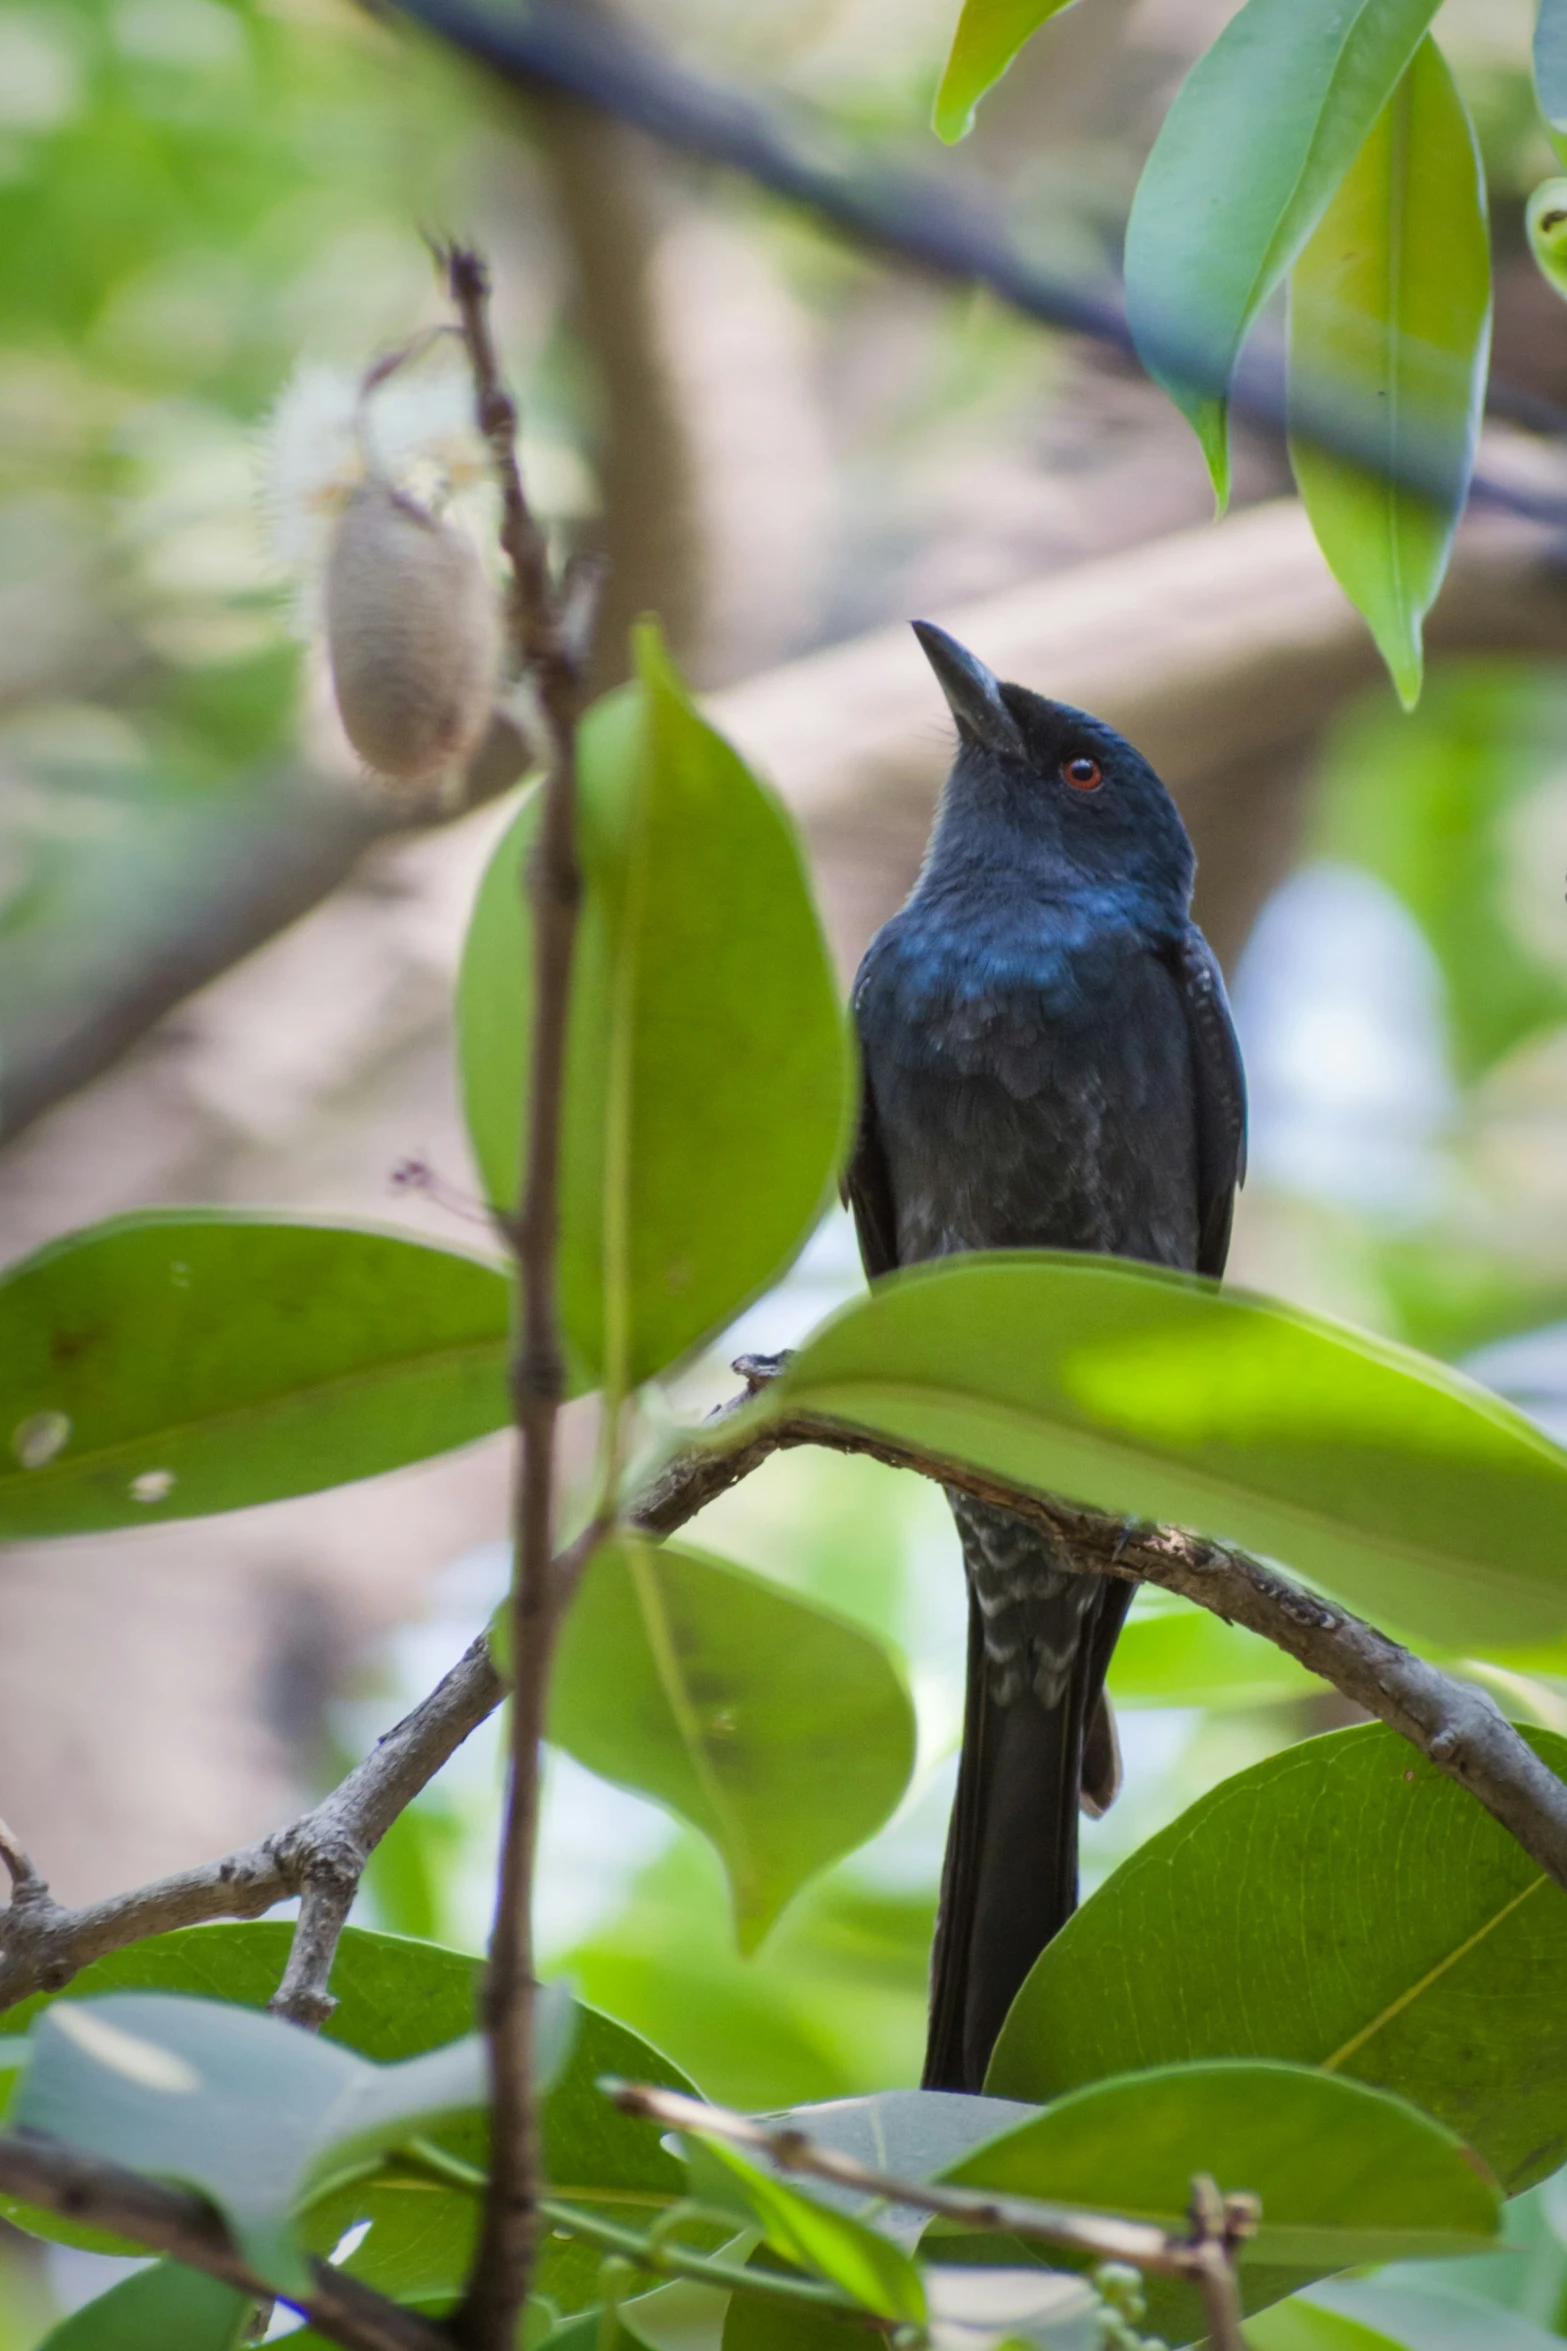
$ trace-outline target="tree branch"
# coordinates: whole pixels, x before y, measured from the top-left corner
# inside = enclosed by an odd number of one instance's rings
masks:
[[[761,1424],[727,1447],[712,1443],[782,1368],[783,1358],[742,1357],[735,1366],[747,1386],[708,1421],[704,1441],[676,1455],[631,1506],[629,1522],[656,1539],[664,1539],[778,1452],[805,1445],[865,1455],[1004,1506],[1035,1523],[1094,1570],[1158,1585],[1264,1637],[1393,1729],[1492,1813],[1553,1881],[1567,1889],[1567,1787],[1548,1770],[1487,1694],[1432,1667],[1350,1612],[1301,1588],[1234,1547],[1075,1506],[834,1422],[802,1416]],[[221,1918],[251,1918],[307,1888],[316,1859],[354,1847],[365,1856],[473,1729],[497,1707],[505,1689],[481,1635],[426,1700],[399,1723],[333,1793],[293,1824],[216,1862],[73,1911],[50,1901],[44,1882],[8,1831],[0,1855],[14,1875],[11,1907],[0,1911],[0,2011],[37,1992],[58,1990],[96,1957],[173,1928]],[[592,1545],[580,1538],[554,1562],[557,1593],[568,1593]]]
[[[28,1880],[14,1872],[11,1905],[0,1912],[0,2012],[39,1991],[56,1992],[94,1959],[150,1936],[218,1918],[256,1918],[282,1900],[307,1894],[312,1882],[355,1855],[358,1870],[393,1822],[500,1700],[504,1689],[482,1634],[424,1701],[394,1727],[332,1793],[295,1822],[216,1861],[73,1910],[54,1902],[35,1869]]]
[[[715,2135],[762,2154],[780,2170],[805,2173],[891,2204],[910,2206],[979,2229],[1062,2246],[1100,2260],[1126,2261],[1145,2271],[1195,2282],[1207,2297],[1211,2351],[1245,2351],[1238,2329],[1239,2305],[1234,2291],[1233,2262],[1238,2245],[1255,2231],[1260,2209],[1251,2195],[1221,2196],[1207,2179],[1194,2179],[1190,2235],[1176,2236],[1155,2225],[1025,2198],[914,2181],[875,2169],[813,2140],[798,2127],[771,2125],[656,2086],[608,2082],[604,2085],[620,2110],[685,2133]]]
[[[734,170],[854,238],[943,277],[983,286],[1024,315],[1133,354],[1122,291],[1115,285],[1088,287],[1040,269],[962,188],[926,172],[873,163],[825,118],[789,121],[745,92],[690,73],[619,24],[557,0],[534,0],[501,14],[477,0],[395,0],[398,9],[515,86],[548,89],[633,126],[677,151]],[[1232,410],[1277,436],[1286,424],[1283,352],[1261,345],[1244,356],[1227,389]],[[1172,320],[1162,362],[1170,373],[1214,394],[1225,394],[1229,367],[1196,326]],[[1567,502],[1557,490],[1504,478],[1479,467],[1471,484],[1475,499],[1558,526],[1567,520]],[[1338,413],[1312,414],[1311,435],[1337,454],[1384,472],[1386,453],[1373,428]],[[1496,383],[1491,404],[1535,428],[1567,426],[1567,417]],[[1400,481],[1420,490],[1438,452],[1416,448],[1400,472]]]
[[[522,1145],[524,1181],[520,1211],[509,1232],[521,1288],[521,1330],[511,1369],[513,1412],[521,1444],[513,1511],[513,1570],[509,1612],[512,1682],[509,1778],[496,1901],[483,1996],[490,2065],[492,2157],[478,2247],[454,2331],[472,2351],[509,2351],[528,2288],[539,2222],[540,2168],[534,2075],[535,1980],[531,1908],[549,1668],[560,1611],[553,1547],[556,1429],[566,1378],[557,1289],[558,1197],[572,953],[582,889],[575,839],[576,731],[584,699],[581,625],[552,581],[546,537],[527,503],[516,457],[516,411],[501,379],[490,325],[488,275],[478,254],[453,246],[446,255],[447,276],[473,374],[477,412],[502,498],[501,544],[510,562],[510,633],[517,669],[534,687],[551,751],[540,822],[526,880],[533,921],[532,1024]]]
[[[0,2133],[0,2191],[71,2220],[130,2240],[208,2274],[261,2301],[272,2301],[276,2292],[246,2266],[214,2208],[187,2191],[163,2185],[45,2137],[29,2133]],[[311,2261],[312,2285],[308,2298],[289,2301],[319,2333],[350,2351],[452,2351],[450,2338],[441,2327],[385,2298],[356,2279],[317,2259]]]

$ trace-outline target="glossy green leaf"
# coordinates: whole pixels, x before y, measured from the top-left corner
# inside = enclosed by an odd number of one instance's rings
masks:
[[[1402,2351],[1394,2339],[1355,2320],[1292,2296],[1247,2320],[1248,2351]]]
[[[1341,587],[1367,620],[1406,709],[1418,701],[1423,665],[1422,622],[1439,589],[1467,494],[1484,399],[1490,320],[1490,253],[1484,178],[1473,129],[1446,62],[1427,35],[1294,266],[1290,283],[1289,393],[1292,467],[1319,545]],[[1348,433],[1370,462],[1352,464],[1312,434]]]
[[[1321,1681],[1268,1641],[1189,1603],[1156,1591],[1140,1593],[1136,1610],[1120,1635],[1112,1661],[1108,1685],[1114,1703],[1121,1708],[1147,1706],[1197,1706],[1218,1710],[1240,1710],[1299,1701],[1322,1689]],[[1150,1598],[1167,1605],[1148,1606]]]
[[[477,2036],[384,2069],[318,2037],[235,2005],[139,1992],[54,2004],[34,2026],[32,2055],[14,2106],[14,2127],[41,2131],[146,2174],[179,2180],[220,2206],[255,2272],[284,2293],[302,2290],[309,2280],[291,2221],[315,2187],[483,2104],[484,2054]]]
[[[1567,788],[1560,751],[1567,727],[1567,679],[1556,665],[1478,660],[1443,666],[1431,681],[1417,713],[1405,718],[1379,696],[1349,708],[1330,732],[1312,824],[1312,853],[1361,865],[1394,892],[1417,922],[1442,968],[1449,1049],[1460,1081],[1469,1086],[1518,1045],[1567,1023],[1567,928],[1563,921],[1562,843],[1567,840]],[[1469,1263],[1445,1233],[1430,1268],[1407,1268],[1430,1289],[1444,1276],[1461,1303],[1470,1289],[1504,1285],[1498,1332],[1552,1319],[1567,1309],[1551,1292],[1552,1268],[1526,1256],[1479,1255]],[[1451,1335],[1467,1345],[1492,1334],[1459,1318]],[[1384,1252],[1379,1261],[1398,1285],[1400,1261]]]
[[[1299,2305],[1341,2325],[1354,2325],[1373,2335],[1377,2351],[1387,2342],[1397,2351],[1549,2351],[1562,2340],[1560,2332],[1539,2324],[1518,2309],[1505,2307],[1480,2290],[1468,2291],[1466,2268],[1449,2274],[1424,2272],[1434,2282],[1416,2284],[1401,2270],[1325,2280],[1309,2289]],[[1275,2345],[1263,2334],[1256,2351],[1363,2351],[1363,2344],[1343,2336]]]
[[[663,1369],[728,1320],[781,1272],[818,1220],[840,1155],[851,1099],[846,1041],[832,970],[792,827],[779,804],[690,705],[651,628],[637,633],[638,678],[589,712],[579,738],[578,842],[587,885],[576,957],[564,1129],[560,1274],[563,1320],[583,1377],[625,1387]],[[526,806],[494,857],[474,910],[459,989],[460,1056],[468,1124],[489,1198],[510,1208],[516,1195],[529,1003],[530,934],[518,876],[536,818],[536,801]]]
[[[169,2260],[128,2277],[66,2318],[48,2334],[38,2351],[235,2351],[246,2341],[255,2309],[254,2299],[211,2277]]]
[[[1567,1623],[1567,1455],[1498,1399],[1443,1365],[1346,1326],[1193,1277],[1096,1257],[1012,1252],[947,1261],[897,1275],[820,1327],[761,1401],[757,1416],[815,1413],[1105,1509],[1197,1529],[1277,1556],[1380,1620],[1463,1650],[1552,1637]],[[720,1443],[739,1442],[750,1418],[727,1429]]]
[[[1104,2341],[1099,2298],[1081,2278],[1039,2267],[1019,2268],[951,2265],[926,2268],[924,2278],[931,2315],[930,2351],[985,2351],[1011,2344],[1037,2347],[1035,2351],[1100,2351]]]
[[[75,1534],[234,1509],[374,1475],[478,1438],[507,1421],[508,1281],[495,1269],[466,1256],[386,1233],[221,1212],[180,1210],[127,1215],[50,1244],[0,1275],[0,1538]]]
[[[1139,183],[1128,226],[1125,261],[1128,316],[1139,354],[1198,431],[1222,506],[1229,492],[1227,389],[1247,331],[1307,241],[1398,83],[1433,15],[1436,0],[1377,0],[1377,5],[1346,5],[1346,0],[1247,0],[1190,72],[1167,115]]]
[[[687,2148],[693,2193],[703,2202],[738,2211],[761,2228],[765,2242],[784,2261],[827,2280],[864,2309],[891,2321],[921,2323],[928,2313],[919,2273],[911,2259],[890,2239],[843,2212],[828,2207],[771,2172],[754,2165],[721,2138],[703,2139],[688,2131],[680,2134]]]
[[[932,121],[938,136],[950,143],[962,139],[972,127],[976,105],[998,80],[1027,41],[1044,23],[1072,4],[1072,0],[965,0],[934,101]]]
[[[1366,2262],[1441,2258],[1495,2248],[1500,2241],[1501,2194],[1460,2138],[1401,2098],[1319,2070],[1281,2063],[1231,2060],[1177,2065],[1096,2081],[1061,2098],[1015,2130],[971,2151],[940,2175],[951,2183],[1154,2219],[1175,2231],[1187,2209],[1194,2171],[1261,2197],[1262,2224],[1243,2249],[1242,2263],[1308,2269],[1317,2275]]]
[[[1222,1784],[1118,1868],[1041,1956],[1019,1994],[997,2045],[986,2088],[1042,2103],[1112,2074],[1222,2057],[1271,2057],[1347,2076],[1402,2096],[1470,2143],[1512,2193],[1545,2176],[1567,2157],[1567,1901],[1488,1812],[1391,1731],[1373,1724],[1298,1744]],[[1567,1770],[1567,1739],[1530,1729],[1524,1735],[1554,1771]]]
[[[793,2107],[768,2118],[800,2129],[817,2144],[865,2165],[908,2181],[925,2182],[944,2176],[976,2147],[990,2143],[1010,2125],[1021,2127],[1037,2118],[1040,2108],[1000,2098],[934,2090],[900,2090]],[[912,2248],[924,2230],[929,2215],[914,2207],[887,2207],[880,2201],[834,2183],[801,2175],[798,2186],[819,2200],[862,2218],[874,2218],[879,2229]]]
[[[546,2166],[555,2194],[590,2189],[594,2209],[640,2226],[684,2191],[683,2167],[661,2145],[658,2127],[619,2113],[596,2086],[606,2072],[693,2093],[693,2083],[644,2039],[591,2008],[578,2006],[569,2057],[543,2108]],[[322,2035],[385,2066],[443,2046],[474,2029],[481,1961],[428,1943],[351,1928],[342,1937],[331,1981],[338,2004]],[[459,2290],[473,2240],[474,2193],[397,2162],[314,2201],[300,2226],[302,2241],[328,2254],[348,2229],[369,2218],[371,2232],[344,2265],[367,2282],[409,2299]],[[264,2009],[282,1975],[294,1928],[285,1920],[192,1927],[149,1940],[92,1963],[54,2003],[43,1994],[11,2011],[6,2024],[17,2030],[52,2006],[130,1990],[184,1993]],[[552,2237],[545,2242],[540,2265],[540,2287],[563,2309],[595,2300],[599,2255]],[[51,2240],[122,2250],[46,2214],[2,2200],[4,2218]],[[485,2163],[484,2125],[476,2118],[432,2133],[439,2147],[472,2168]]]
[[[914,1764],[916,1725],[906,1683],[884,1646],[847,1621],[745,1569],[686,1547],[625,1537],[605,1546],[594,1559],[563,1628],[553,1676],[549,1735],[592,1770],[664,1803],[714,1842],[729,1874],[741,1947],[751,1950],[804,1881],[873,1835],[900,1801]]]
[[[1538,102],[1558,154],[1567,159],[1567,7],[1562,0],[1539,0],[1532,49],[1533,75]]]

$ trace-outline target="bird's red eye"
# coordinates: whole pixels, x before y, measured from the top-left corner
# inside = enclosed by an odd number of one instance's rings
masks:
[[[1080,755],[1063,763],[1061,770],[1063,780],[1078,790],[1091,791],[1097,788],[1102,780],[1102,771],[1099,763],[1090,756]]]

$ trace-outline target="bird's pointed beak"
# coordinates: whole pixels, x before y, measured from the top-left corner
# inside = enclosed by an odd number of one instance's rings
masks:
[[[962,737],[975,741],[994,751],[1017,757],[1025,757],[1025,746],[1017,723],[1003,700],[1000,685],[991,671],[958,641],[934,624],[916,619],[911,626],[934,671]]]

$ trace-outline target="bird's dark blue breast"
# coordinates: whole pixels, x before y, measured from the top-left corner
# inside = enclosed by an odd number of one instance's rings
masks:
[[[1039,901],[1004,891],[984,904],[922,904],[920,894],[880,933],[859,975],[855,1007],[902,1264],[973,1249],[1031,1247],[1108,1252],[1186,1268],[1197,1263],[1199,1230],[1198,1134],[1189,1024],[1170,965],[1134,919],[1095,899]]]

